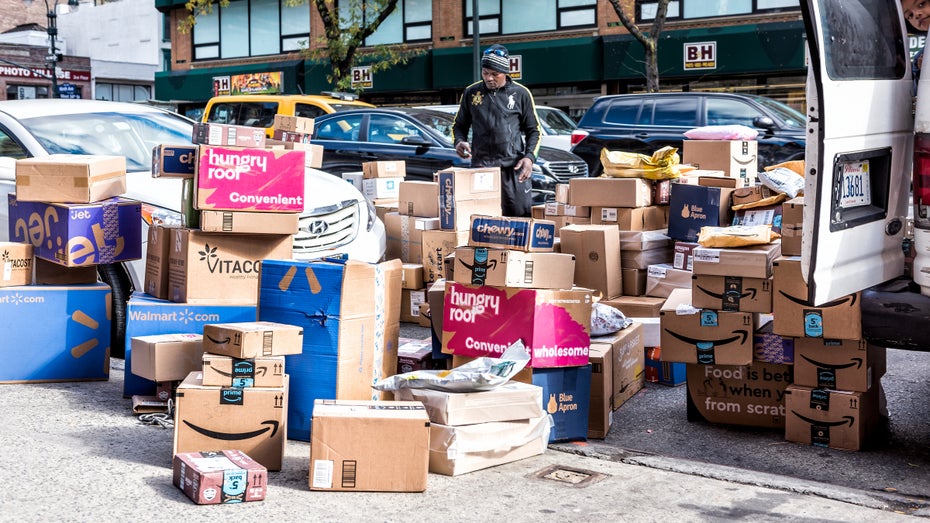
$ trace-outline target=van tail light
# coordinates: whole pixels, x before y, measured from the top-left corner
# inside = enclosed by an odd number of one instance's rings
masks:
[[[930,134],[916,133],[914,141],[914,155],[912,181],[913,185],[914,215],[915,226],[924,229],[930,229]]]
[[[575,146],[586,138],[589,134],[588,132],[580,129],[576,129],[572,131],[570,138],[570,142],[571,146]]]

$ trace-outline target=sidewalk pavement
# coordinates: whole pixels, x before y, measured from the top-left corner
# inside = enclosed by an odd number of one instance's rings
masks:
[[[598,445],[555,445],[540,456],[455,477],[430,474],[425,493],[361,493],[313,492],[308,489],[309,443],[289,440],[282,470],[269,473],[269,493],[264,501],[233,505],[197,506],[172,484],[171,455],[173,430],[141,423],[131,412],[131,400],[123,398],[123,360],[113,359],[109,381],[44,384],[0,384],[0,404],[4,405],[0,434],[0,462],[8,479],[0,494],[0,521],[158,521],[299,521],[396,521],[400,522],[473,521],[673,521],[895,521],[907,517],[894,512],[891,505],[859,491],[699,463],[653,456],[621,461],[597,451]],[[539,472],[553,466],[559,469],[554,479],[539,477]],[[565,480],[585,478],[578,486]]]

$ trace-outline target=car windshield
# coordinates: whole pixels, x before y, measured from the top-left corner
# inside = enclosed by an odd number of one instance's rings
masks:
[[[806,128],[806,122],[803,114],[789,106],[771,98],[763,97],[753,97],[757,102],[763,105],[777,116],[784,123],[786,127],[801,129]]]
[[[537,115],[540,122],[548,135],[571,135],[572,131],[576,129],[577,126],[574,121],[563,112],[557,109],[546,108],[537,106]]]
[[[23,124],[49,154],[121,155],[126,157],[127,172],[147,171],[151,169],[151,156],[154,147],[161,144],[191,144],[192,126],[186,119],[159,112],[130,114],[114,113],[88,113],[45,116],[40,118],[23,119]]]

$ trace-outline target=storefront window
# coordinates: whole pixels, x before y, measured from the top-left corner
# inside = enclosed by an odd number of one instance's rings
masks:
[[[738,15],[757,14],[761,13],[800,10],[799,0],[674,0],[669,2],[667,9],[667,20],[685,20]],[[645,0],[637,4],[637,22],[647,22],[653,20],[657,14],[658,2]]]
[[[308,2],[289,7],[286,0],[237,0],[229,3],[227,7],[214,6],[212,13],[198,16],[193,31],[194,60],[224,59],[237,57],[270,55],[299,50],[309,44],[310,19]]]
[[[95,98],[99,100],[118,101],[125,102],[149,100],[151,97],[151,89],[149,86],[126,84],[103,83],[99,82],[95,86]]]
[[[50,87],[46,86],[28,85],[12,85],[8,85],[6,89],[6,100],[25,99],[49,98]]]
[[[478,6],[479,23],[481,34],[512,34],[549,31],[596,26],[596,0],[481,0]],[[465,35],[472,36],[472,0],[463,0],[465,7]]]

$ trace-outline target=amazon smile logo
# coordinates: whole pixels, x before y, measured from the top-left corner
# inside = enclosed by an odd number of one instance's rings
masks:
[[[836,307],[848,303],[848,307],[854,307],[856,304],[856,294],[852,294],[837,299],[817,307],[816,308],[824,309]],[[795,297],[786,293],[783,291],[779,291],[779,294],[790,301],[801,306],[810,307],[814,307],[809,301]]]
[[[220,339],[213,338],[212,336],[206,335],[206,338],[211,342],[217,345],[224,345],[230,342],[231,338],[227,336],[226,338]]]
[[[752,300],[756,299],[757,290],[754,288],[748,289],[740,293],[730,293],[731,292],[718,293],[707,289],[699,285],[697,287],[700,291],[717,300],[732,299],[734,294],[741,300],[744,299],[748,299]]]
[[[802,355],[803,359],[819,368],[826,369],[831,369],[834,371],[855,367],[857,369],[861,369],[863,362],[863,358],[852,358],[851,362],[843,364],[831,364],[818,361]]]
[[[184,419],[183,423],[194,431],[209,438],[224,441],[240,441],[255,438],[267,433],[270,431],[268,438],[270,439],[274,438],[278,430],[279,424],[278,420],[266,420],[259,423],[265,427],[253,431],[236,433],[215,431],[207,428],[196,425]]]
[[[855,422],[855,418],[851,416],[843,416],[842,420],[829,422],[827,421],[820,421],[812,419],[802,415],[797,412],[792,410],[792,414],[793,414],[806,423],[820,427],[834,427],[846,425],[852,427]]]
[[[731,332],[735,335],[734,336],[712,340],[706,340],[689,337],[675,332],[668,329],[664,329],[668,334],[681,341],[690,345],[701,347],[705,347],[709,345],[714,346],[721,346],[729,344],[739,340],[739,344],[744,344],[748,337],[748,331],[744,330],[736,330]]]

